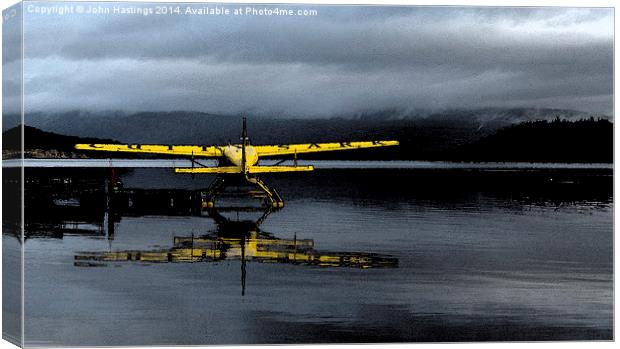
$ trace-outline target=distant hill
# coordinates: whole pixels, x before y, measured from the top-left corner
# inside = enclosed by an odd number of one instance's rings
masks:
[[[30,126],[24,126],[24,149],[28,157],[33,158],[81,158],[86,156],[81,154],[74,149],[74,145],[78,143],[119,143],[116,140],[62,135],[50,132],[46,132]],[[16,153],[19,157],[19,145],[21,142],[21,127],[18,126],[3,132],[2,138],[3,158],[12,158]],[[99,154],[93,154],[88,157],[98,157],[102,158],[109,157],[109,155]]]
[[[477,161],[508,161],[549,162],[590,162],[613,163],[613,124],[608,120],[590,118],[586,120],[568,121],[557,118],[552,121],[540,121],[528,122],[501,129],[497,133],[483,138],[471,144],[466,145],[454,154],[454,159],[459,159]]]
[[[272,142],[275,137],[286,137],[282,141],[306,138],[310,140],[318,137],[331,138],[371,133],[376,130],[398,127],[439,128],[446,129],[467,130],[468,140],[493,133],[497,129],[524,122],[540,120],[552,120],[558,117],[564,120],[574,121],[591,117],[609,119],[609,116],[592,114],[571,110],[540,108],[481,108],[479,109],[456,109],[441,111],[387,109],[376,111],[360,112],[326,118],[297,118],[293,116],[274,117],[263,115],[244,115],[249,117],[250,136],[256,141],[267,143]],[[52,132],[87,137],[115,138],[124,142],[141,143],[219,143],[238,140],[241,115],[225,115],[192,111],[149,112],[129,113],[118,111],[91,112],[77,110],[68,112],[46,113],[27,113],[24,124]],[[15,126],[19,118],[6,115],[4,119],[3,131]]]
[[[28,125],[54,133],[94,138],[113,138],[124,143],[147,144],[151,143],[176,144],[222,144],[239,142],[241,128],[241,117],[217,115],[194,112],[149,112],[130,114],[99,114],[77,112],[70,113],[41,115],[31,115],[26,118]],[[340,118],[307,120],[303,119],[286,119],[254,118],[248,119],[249,137],[254,144],[290,143],[377,139],[396,137],[404,139],[415,137],[412,147],[427,152],[433,152],[460,145],[487,135],[492,131],[485,129],[479,130],[478,125],[465,121],[457,124],[424,120],[403,119],[383,120],[379,118],[351,119]]]

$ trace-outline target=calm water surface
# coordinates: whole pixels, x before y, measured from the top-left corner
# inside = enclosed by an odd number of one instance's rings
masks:
[[[159,251],[173,249],[175,238],[218,234],[218,225],[209,217],[170,215],[122,215],[113,226],[113,237],[105,226],[106,214],[87,222],[48,230],[44,227],[28,234],[25,244],[26,345],[124,345],[195,344],[517,340],[612,339],[613,317],[613,213],[611,172],[586,170],[496,171],[412,170],[385,169],[368,171],[326,170],[310,174],[264,177],[267,182],[285,197],[286,207],[269,215],[260,226],[260,231],[284,240],[311,239],[319,253],[370,253],[397,260],[395,267],[367,268],[250,261],[244,263],[235,258],[195,263],[101,262],[88,266],[75,264],[76,254],[124,251]],[[158,189],[195,189],[207,187],[212,177],[177,176],[168,169],[137,169],[119,174],[125,188]],[[59,176],[50,170],[31,170],[31,176]],[[35,208],[27,209],[27,220],[35,221]],[[17,239],[5,234],[3,243],[18,244]],[[75,205],[71,200],[57,198],[56,204]],[[75,217],[55,217],[59,221],[75,221]],[[243,214],[241,219],[253,219],[250,214]]]

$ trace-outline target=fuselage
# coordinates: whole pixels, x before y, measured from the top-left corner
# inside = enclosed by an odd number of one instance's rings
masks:
[[[231,164],[240,168],[241,169],[243,165],[243,147],[240,145],[230,145],[223,147],[223,153],[225,157]],[[246,168],[252,166],[256,165],[258,162],[258,155],[254,147],[250,145],[246,145],[245,148],[246,165],[245,163]]]

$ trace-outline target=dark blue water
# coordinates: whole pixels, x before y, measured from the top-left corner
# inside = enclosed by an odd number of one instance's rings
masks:
[[[94,267],[76,266],[74,258],[82,252],[154,251],[172,249],[175,237],[216,234],[218,227],[210,217],[151,215],[122,216],[114,226],[113,239],[102,222],[87,222],[53,231],[41,228],[25,241],[25,345],[116,345],[429,341],[611,339],[613,324],[613,213],[611,173],[582,171],[512,171],[508,172],[379,170],[363,172],[341,170],[264,178],[285,197],[287,207],[266,217],[259,230],[281,239],[313,239],[315,250],[328,253],[372,253],[397,259],[397,267],[381,268],[332,267],[290,263],[246,261],[244,272],[239,258],[197,263],[106,262]],[[175,176],[165,169],[141,169],[120,174],[124,188],[206,188],[212,177]],[[4,235],[3,243],[17,243],[15,237]]]

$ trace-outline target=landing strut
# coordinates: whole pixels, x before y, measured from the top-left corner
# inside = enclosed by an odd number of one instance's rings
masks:
[[[224,196],[240,195],[245,195],[254,198],[263,199],[262,206],[265,208],[279,209],[284,207],[284,201],[275,189],[269,188],[259,177],[249,174],[241,174],[238,176],[226,176],[218,175],[206,190],[202,192],[202,209],[211,209],[216,208],[216,200]],[[238,187],[241,185],[251,186],[245,190],[240,191],[238,190],[234,191],[228,190],[233,187]]]

